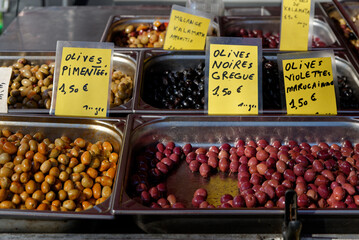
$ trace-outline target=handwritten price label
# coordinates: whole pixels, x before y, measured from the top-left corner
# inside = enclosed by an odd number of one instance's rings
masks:
[[[331,114],[329,115],[337,114],[337,109],[332,67],[332,62],[330,57],[324,57],[320,58],[309,58],[282,60],[285,90],[287,113],[290,114],[319,114],[324,115]]]
[[[186,8],[178,6],[174,6],[171,13],[170,20],[168,25],[167,30],[164,46],[164,50],[203,50],[205,46],[206,38],[209,25],[211,21],[209,18],[202,17],[185,12],[185,11],[189,11]]]
[[[214,44],[210,44],[209,58],[208,101],[208,114],[215,115],[255,114],[258,114],[258,46],[238,45]]]
[[[308,51],[308,41],[309,27],[311,7],[311,0],[282,0],[282,11],[280,45],[280,51]]]
[[[99,117],[106,117],[108,104],[108,97],[111,67],[112,49],[86,48],[62,47],[62,56],[57,87],[57,92],[55,112],[56,115],[76,116]],[[97,106],[95,107],[88,107],[90,106]]]
[[[8,106],[7,102],[8,98],[8,93],[9,85],[12,74],[12,68],[6,67],[1,67],[0,70],[0,113],[7,113],[8,111]]]

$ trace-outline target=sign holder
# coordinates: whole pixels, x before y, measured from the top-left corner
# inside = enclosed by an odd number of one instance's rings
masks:
[[[53,115],[87,117],[104,117],[108,116],[108,110],[110,105],[108,97],[111,91],[110,86],[112,74],[113,43],[91,42],[81,42],[57,41],[56,62],[54,76],[54,84],[50,112]]]
[[[262,43],[261,39],[253,38],[208,37],[206,48],[205,89],[205,110],[207,110],[209,115],[228,115],[257,114],[262,113],[262,63]]]

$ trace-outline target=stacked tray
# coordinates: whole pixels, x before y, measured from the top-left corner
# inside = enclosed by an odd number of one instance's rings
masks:
[[[173,142],[177,146],[183,147],[186,143],[190,143],[196,148],[228,143],[232,145],[240,138],[246,141],[264,139],[269,142],[277,140],[286,145],[289,140],[304,141],[312,145],[325,141],[329,144],[340,144],[344,139],[358,144],[358,119],[354,117],[301,117],[273,116],[273,114],[285,115],[281,100],[278,74],[276,67],[278,48],[272,44],[272,48],[264,48],[263,61],[263,83],[264,115],[253,117],[219,117],[205,116],[206,112],[203,108],[204,86],[204,69],[205,51],[168,51],[150,48],[129,48],[122,46],[116,46],[114,54],[114,70],[119,70],[132,77],[132,96],[124,103],[110,109],[110,116],[117,118],[101,119],[81,119],[34,116],[25,114],[48,113],[49,109],[10,109],[8,113],[20,115],[4,115],[1,119],[1,124],[14,132],[19,130],[31,134],[41,131],[50,139],[64,135],[73,139],[80,137],[92,142],[101,141],[110,141],[119,157],[111,196],[105,201],[88,210],[77,212],[14,210],[0,209],[0,216],[11,218],[50,220],[60,221],[82,219],[112,219],[115,215],[130,214],[135,216],[138,224],[143,230],[152,232],[280,232],[282,228],[284,209],[280,208],[199,209],[191,207],[192,194],[197,188],[204,187],[218,190],[217,194],[224,194],[228,183],[234,192],[238,191],[236,175],[228,176],[219,175],[203,178],[197,173],[190,172],[183,158],[166,179],[167,189],[177,197],[187,209],[160,209],[150,208],[148,203],[133,193],[132,178],[136,171],[139,153],[146,150],[145,157],[150,158],[157,143]],[[317,44],[312,50],[330,49],[335,50],[340,100],[338,115],[359,114],[359,83],[358,66],[347,45],[326,14],[315,16],[314,27],[314,38],[324,44]],[[237,12],[233,8],[226,17],[216,18],[217,22],[212,27],[211,34],[215,36],[236,36],[244,30],[260,30],[264,34],[271,32],[274,36],[267,36],[276,42],[278,36],[280,20],[276,11],[271,8],[260,8],[260,17],[233,16]],[[338,229],[327,227],[344,222],[350,227],[358,223],[359,210],[333,210],[325,209],[300,209],[299,214],[307,232],[319,232],[312,226],[316,225],[328,232]],[[109,20],[103,35],[101,41],[115,41],[130,24],[135,29],[143,23],[149,25],[158,20],[162,23],[168,21],[168,16],[112,16]],[[25,58],[35,65],[50,64],[55,58],[55,52],[43,53],[0,53],[0,65],[12,65],[20,58]],[[152,187],[152,179],[148,177],[148,166],[140,163],[142,170],[140,180]],[[161,94],[165,94],[169,101],[161,99]],[[187,85],[179,84],[185,81]]]
[[[121,99],[121,104],[117,106],[111,106],[109,111],[111,115],[118,114],[125,114],[132,113],[133,105],[133,91],[136,87],[136,78],[138,63],[139,53],[135,51],[115,51],[113,58],[113,70],[115,71],[120,70],[122,73],[127,75],[132,81],[131,87],[132,89],[130,93],[122,100],[129,99],[125,104]],[[17,63],[19,59],[26,59],[28,63],[22,65],[30,64],[33,66],[47,64],[45,65],[54,64],[56,52],[2,52],[0,55],[0,66],[12,66]],[[34,114],[41,113],[48,114],[49,110],[50,104],[47,104],[47,110],[45,104],[37,104],[38,101],[44,99],[44,97],[41,99],[40,95],[42,96],[44,91],[40,88],[37,94],[39,97],[34,105],[29,106],[24,103],[25,95],[18,94],[13,96],[21,95],[21,99],[15,99],[13,104],[9,108],[9,113],[14,114],[22,114],[29,113]],[[21,81],[16,87],[10,86],[9,97],[12,96],[11,89],[15,89],[17,90],[24,87]],[[39,82],[34,82],[31,88],[34,89],[38,86]],[[49,89],[52,93],[52,74],[50,74],[51,80]],[[46,100],[51,100],[51,94],[48,95]],[[21,104],[17,107],[14,107],[16,103]],[[33,96],[31,99],[25,99],[28,100],[34,100]],[[25,79],[24,75],[21,79]],[[8,102],[10,105],[10,101],[8,98]]]
[[[183,146],[187,143],[191,143],[193,147],[200,147],[207,148],[214,145],[219,147],[222,143],[228,143],[233,147],[240,138],[246,141],[264,139],[270,142],[277,140],[284,144],[291,140],[299,142],[306,142],[312,145],[324,142],[330,144],[341,144],[342,140],[347,140],[358,143],[358,119],[349,117],[275,117],[271,116],[253,117],[166,116],[140,115],[129,115],[125,144],[126,151],[123,156],[120,173],[120,180],[117,186],[123,192],[117,191],[114,199],[114,214],[134,214],[141,228],[149,232],[227,232],[244,232],[248,233],[269,232],[281,232],[284,210],[276,208],[269,209],[259,208],[232,208],[200,209],[191,207],[191,201],[193,194],[197,188],[204,188],[219,200],[222,194],[228,193],[237,188],[237,176],[214,172],[207,178],[203,178],[196,172],[191,172],[183,158],[164,179],[167,186],[167,194],[173,194],[187,207],[184,209],[165,209],[151,208],[134,194],[134,175],[140,174],[138,166],[140,153],[154,147],[159,143],[175,142],[175,146]],[[326,233],[342,231],[337,228],[331,229],[327,227],[345,222],[346,228],[356,232],[355,225],[358,221],[359,210],[355,209],[299,209],[299,217],[303,224],[303,231],[310,233],[322,231]],[[149,177],[148,188],[158,183]]]
[[[42,136],[57,144],[62,141],[58,139],[65,136],[73,141],[77,138],[81,138],[94,144],[98,141],[105,142],[109,142],[113,148],[113,152],[119,156],[117,166],[115,164],[113,184],[118,180],[119,167],[116,167],[121,164],[121,156],[124,143],[126,122],[126,118],[106,119],[81,119],[39,116],[33,115],[3,115],[0,120],[3,144],[7,135],[6,131],[10,131],[14,133],[20,132],[36,139],[36,135]],[[67,230],[75,228],[80,222],[75,219],[113,219],[112,210],[112,194],[103,202],[83,211],[64,211],[64,208],[54,212],[49,209],[43,211],[39,211],[18,209],[0,209],[0,215],[4,224],[0,227],[0,231],[12,231],[6,222],[8,218],[15,218],[20,219],[16,225],[17,231],[42,231],[49,232],[58,231],[62,229]],[[35,197],[25,184],[19,177],[26,191],[22,192],[28,197]],[[32,220],[36,220],[44,230],[37,227],[28,230],[29,223],[31,225]],[[52,173],[46,171],[42,165],[38,171],[40,175],[40,170],[47,176]],[[65,188],[66,183],[60,181],[56,183],[61,185],[61,189]],[[8,192],[8,197],[15,194],[14,190],[10,187],[12,193]],[[51,187],[55,194],[60,194],[59,191]],[[2,184],[6,175],[2,171]],[[1,164],[2,169],[6,168],[7,164]],[[38,201],[35,208],[42,203]],[[13,182],[18,181],[11,176]],[[115,192],[116,190],[112,185],[111,189]],[[46,200],[51,202],[46,194]],[[51,161],[56,161],[54,156]],[[36,180],[40,184],[42,180]],[[18,193],[17,197],[23,196]],[[36,165],[34,155],[34,165]],[[49,192],[44,190],[44,194]],[[37,172],[33,169],[33,173]],[[4,154],[4,149],[1,153]],[[65,204],[60,207],[66,206]],[[54,176],[60,176],[55,174]]]

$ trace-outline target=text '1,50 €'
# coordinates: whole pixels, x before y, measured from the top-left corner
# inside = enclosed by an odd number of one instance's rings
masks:
[[[209,115],[226,115],[249,114],[258,114],[259,105],[258,94],[258,46],[245,45],[219,44],[215,44],[211,43],[209,47],[208,56],[209,54],[208,69],[208,102],[207,106]]]
[[[100,48],[65,47],[64,47],[62,48],[62,55],[57,87],[55,115],[97,117],[106,117],[107,113],[109,86],[111,73],[112,49]]]

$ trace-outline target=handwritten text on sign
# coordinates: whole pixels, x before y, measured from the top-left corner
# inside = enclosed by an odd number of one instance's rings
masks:
[[[57,115],[79,116],[102,117],[106,117],[108,100],[111,59],[112,54],[111,49],[81,48],[63,47],[59,78],[57,88],[57,93],[55,113]]]
[[[12,74],[12,68],[8,67],[1,67],[0,70],[0,113],[7,113],[8,111],[8,102],[7,104],[8,96],[8,90],[10,81]]]
[[[294,50],[302,51],[306,51],[308,48],[308,42],[309,26],[311,6],[311,0],[282,0],[282,12],[281,27],[280,46],[280,50],[285,51],[296,51]]]
[[[332,69],[331,57],[324,57],[322,58],[307,58],[299,59],[283,60],[283,69],[285,90],[287,113],[290,114],[337,114],[336,99],[335,92]]]
[[[258,114],[258,46],[232,45],[210,44],[210,50],[209,80],[208,87],[208,114],[220,115],[243,114]]]
[[[210,19],[194,15],[176,10],[172,9],[170,20],[167,30],[164,46],[164,49],[169,50],[203,50],[205,45],[206,38],[209,25],[211,20]]]

